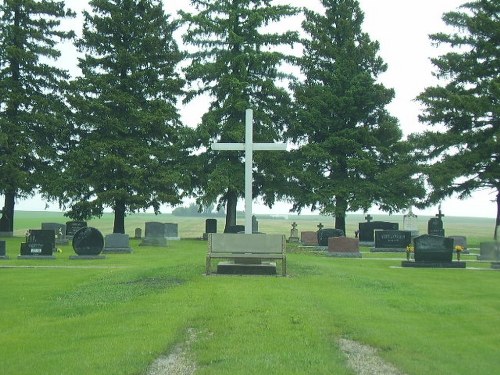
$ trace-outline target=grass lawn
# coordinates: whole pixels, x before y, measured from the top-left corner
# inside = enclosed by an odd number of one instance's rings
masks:
[[[146,374],[148,366],[157,358],[188,339],[189,332],[197,332],[188,354],[197,366],[197,374],[353,374],[336,340],[348,338],[377,348],[380,356],[407,374],[494,374],[500,367],[498,349],[500,345],[500,273],[489,269],[490,263],[476,262],[474,256],[463,255],[468,269],[426,269],[398,268],[405,254],[376,254],[364,252],[362,259],[343,259],[327,257],[322,253],[290,247],[288,257],[288,277],[203,276],[207,243],[194,239],[170,242],[168,248],[138,247],[138,240],[131,240],[133,254],[108,254],[105,260],[73,261],[67,258],[74,253],[70,246],[63,246],[56,260],[16,260],[24,228],[40,228],[40,222],[65,222],[58,215],[52,217],[20,214],[16,220],[16,237],[7,239],[7,250],[10,260],[0,261],[0,345],[1,351],[0,374]],[[203,231],[203,219],[187,219],[179,224],[182,232],[183,225],[202,225],[191,230],[200,236]],[[154,217],[129,218],[130,234],[135,226],[144,228],[144,221],[157,221]],[[104,218],[90,223],[106,232],[112,219]],[[474,230],[465,234],[475,242],[490,239],[488,234],[480,235]],[[280,223],[274,220],[275,228],[290,230],[290,222]],[[476,225],[469,219],[467,227],[450,234],[462,234]],[[177,218],[170,217],[163,222],[178,222]],[[264,220],[260,220],[261,227],[269,224]]]

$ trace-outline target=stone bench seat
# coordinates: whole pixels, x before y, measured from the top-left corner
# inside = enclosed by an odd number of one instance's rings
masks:
[[[250,234],[223,234],[211,233],[208,239],[208,252],[206,258],[206,273],[208,276],[211,272],[211,260],[215,259],[248,260],[256,260],[260,259],[273,260],[280,260],[282,268],[282,275],[286,277],[286,241],[284,235]]]

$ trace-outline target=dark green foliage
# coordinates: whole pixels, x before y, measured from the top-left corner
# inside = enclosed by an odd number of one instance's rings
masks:
[[[305,76],[305,81],[294,86],[298,116],[286,134],[300,147],[289,155],[292,177],[287,195],[293,199],[295,211],[310,207],[335,216],[335,226],[345,231],[345,216],[347,211],[367,210],[374,204],[387,211],[392,212],[406,207],[413,198],[423,194],[423,188],[413,173],[408,156],[408,146],[401,140],[402,134],[396,118],[392,117],[385,108],[394,97],[394,92],[376,81],[378,76],[388,69],[378,54],[379,45],[362,32],[363,14],[356,0],[322,0],[326,13],[322,15],[309,10],[305,11],[306,19],[302,25],[308,36],[304,41],[304,55],[300,60],[301,69]]]
[[[444,84],[427,88],[417,99],[425,106],[420,120],[436,128],[412,137],[419,159],[423,162],[431,191],[427,203],[435,203],[455,193],[461,198],[469,197],[473,191],[486,188],[494,190],[497,194],[497,219],[496,226],[500,225],[500,123],[499,119],[500,107],[499,97],[500,91],[500,24],[499,20],[500,4],[499,0],[481,0],[466,3],[456,11],[445,13],[443,19],[446,24],[454,28],[455,32],[449,34],[441,33],[431,35],[431,40],[437,45],[446,45],[451,47],[450,52],[431,60],[437,69],[436,76],[442,80]]]
[[[297,32],[271,32],[264,28],[298,12],[290,6],[274,6],[270,0],[239,0],[210,2],[191,0],[197,11],[195,15],[181,12],[184,22],[189,26],[183,40],[197,48],[190,56],[192,61],[185,71],[187,80],[192,83],[192,89],[186,98],[186,102],[198,95],[209,94],[211,99],[210,107],[203,117],[198,129],[199,144],[208,148],[214,141],[231,142],[243,142],[245,109],[254,108],[254,142],[271,142],[280,140],[287,121],[291,101],[288,92],[277,84],[280,80],[289,78],[289,74],[281,70],[282,64],[290,60],[289,56],[281,51],[283,46],[292,46],[298,39]],[[226,205],[226,226],[235,224],[237,198],[243,196],[244,182],[243,153],[209,151],[200,156],[199,165],[202,172],[196,182],[200,203],[205,205],[218,201],[218,206]],[[264,194],[265,203],[273,205],[276,187],[272,177],[280,165],[278,153],[262,152],[254,155],[256,169],[253,196]]]
[[[92,13],[84,12],[85,20],[82,37],[77,43],[79,50],[85,54],[79,63],[83,75],[72,83],[69,101],[74,110],[73,133],[67,144],[67,152],[64,158],[65,166],[64,182],[53,194],[63,204],[72,206],[68,216],[79,220],[101,215],[105,207],[111,207],[115,213],[114,232],[123,232],[125,213],[153,207],[157,213],[162,203],[179,204],[182,196],[181,189],[189,185],[188,151],[184,143],[189,131],[181,125],[175,105],[177,98],[182,92],[183,81],[179,77],[176,68],[182,57],[172,35],[178,25],[165,15],[160,1],[108,0],[95,0],[90,2]]]
[[[61,53],[55,48],[58,42],[71,38],[74,33],[60,31],[59,27],[61,19],[75,15],[71,11],[65,10],[63,1],[33,1],[13,0],[0,3],[0,193],[6,196],[0,224],[0,231],[12,232],[13,228],[14,209],[16,197],[30,196],[46,180],[50,179],[54,171],[53,162],[56,157],[58,136],[64,132],[66,109],[61,95],[66,87],[65,82],[68,78],[67,72],[56,67],[51,62],[59,57]]]

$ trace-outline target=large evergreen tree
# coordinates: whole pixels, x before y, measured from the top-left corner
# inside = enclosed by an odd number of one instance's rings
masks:
[[[250,0],[208,1],[191,0],[197,12],[193,14],[181,12],[184,22],[189,26],[183,38],[185,42],[197,48],[190,56],[193,62],[185,69],[187,79],[193,83],[193,89],[187,97],[187,101],[198,95],[207,94],[211,97],[210,107],[203,117],[198,129],[200,145],[209,148],[214,141],[231,142],[243,142],[245,110],[251,107],[254,111],[254,142],[270,142],[280,140],[290,108],[290,96],[284,88],[279,86],[279,81],[290,76],[279,69],[290,58],[279,47],[291,46],[299,39],[296,32],[275,32],[265,28],[289,16],[296,14],[297,10],[289,6],[276,6],[269,0]],[[236,207],[238,198],[244,195],[243,152],[213,152],[209,150],[200,156],[200,163],[203,173],[199,174],[197,185],[200,189],[199,202],[205,206],[218,200],[218,207],[226,204],[226,229],[236,223]],[[273,174],[278,165],[276,153],[255,153],[254,196],[264,193],[266,202],[271,206],[274,202]]]
[[[304,41],[304,56],[299,60],[305,80],[294,87],[298,117],[287,133],[299,147],[291,153],[291,179],[288,184],[288,194],[293,202],[295,211],[310,207],[335,217],[335,227],[345,231],[346,212],[362,209],[366,211],[374,204],[387,211],[397,210],[408,206],[412,198],[423,194],[423,189],[409,167],[406,147],[397,120],[389,114],[385,108],[394,97],[394,92],[376,81],[378,76],[388,68],[378,55],[379,45],[362,32],[363,14],[356,0],[322,0],[324,15],[306,9],[303,28],[307,35]]]
[[[456,30],[452,33],[439,33],[429,36],[435,45],[446,45],[450,47],[450,52],[431,60],[437,69],[436,76],[442,80],[443,84],[427,88],[417,99],[425,106],[420,120],[436,128],[412,137],[418,149],[417,153],[427,166],[426,172],[431,190],[429,198],[429,203],[435,203],[455,193],[461,198],[469,197],[472,192],[481,189],[493,189],[496,193],[497,216],[494,236],[497,238],[500,224],[500,75],[500,2],[496,0],[479,0],[466,3],[456,11],[445,13],[443,17],[444,22]]]
[[[67,72],[54,66],[53,61],[59,57],[60,53],[56,48],[57,43],[72,37],[72,32],[62,31],[59,26],[62,19],[73,16],[72,12],[64,8],[64,2],[47,0],[40,1],[10,0],[1,2],[0,7],[0,192],[5,198],[0,221],[0,232],[12,233],[16,198],[32,195],[40,185],[41,180],[54,172],[53,161],[56,157],[58,135],[65,126],[65,108],[62,96],[68,76]]]
[[[182,58],[172,34],[177,26],[164,12],[161,1],[147,0],[94,0],[89,2],[92,12],[84,12],[85,19],[82,38],[77,41],[77,47],[85,56],[78,61],[83,75],[72,83],[70,101],[74,114],[74,130],[64,157],[65,167],[64,180],[53,190],[52,195],[59,198],[62,205],[72,207],[67,215],[78,220],[101,215],[105,207],[113,208],[115,216],[113,233],[124,233],[124,220],[126,213],[153,207],[157,213],[162,203],[178,204],[189,175],[185,166],[188,152],[183,146],[186,129],[181,125],[176,108],[177,97],[182,93],[183,81],[178,77],[177,66]]]

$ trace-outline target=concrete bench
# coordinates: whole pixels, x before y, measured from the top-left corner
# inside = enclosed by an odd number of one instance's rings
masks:
[[[286,277],[286,241],[284,235],[266,234],[231,234],[211,233],[208,239],[208,253],[206,257],[206,273],[208,276],[211,272],[211,259],[225,259],[238,260],[248,263],[248,260],[258,260],[262,259],[275,260],[281,260],[282,270],[282,275]]]

